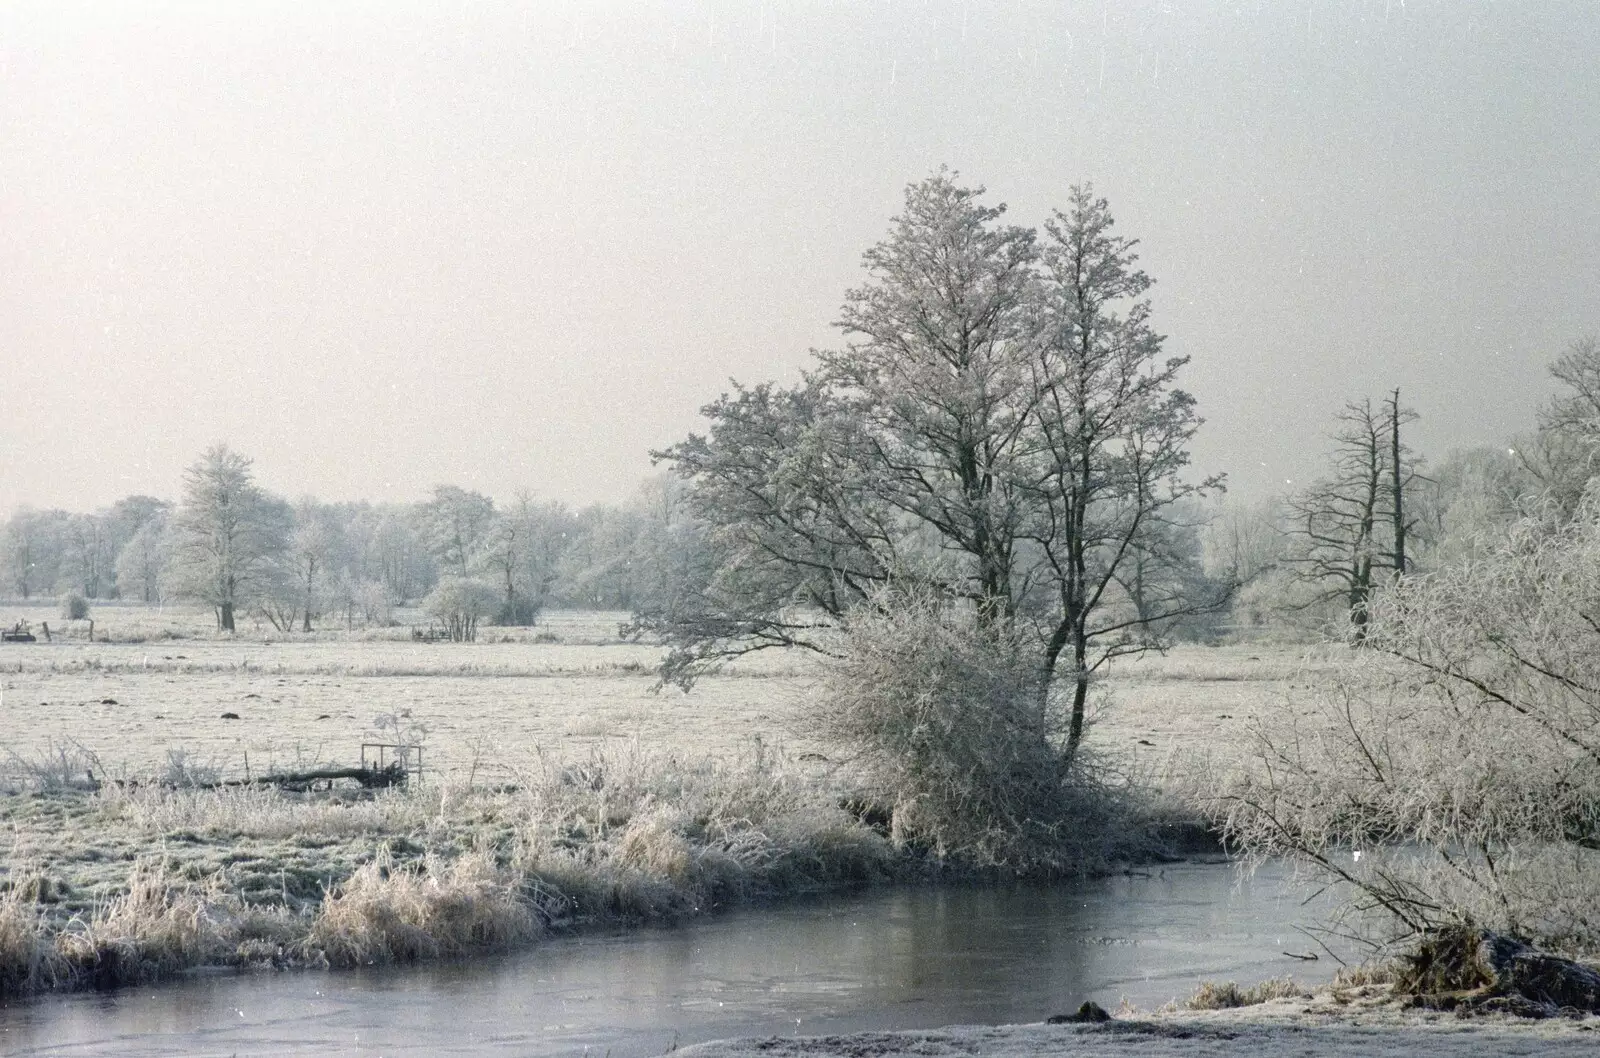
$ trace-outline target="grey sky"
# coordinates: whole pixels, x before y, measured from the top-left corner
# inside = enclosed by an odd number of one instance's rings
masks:
[[[946,162],[1032,225],[1084,179],[1109,198],[1123,233],[1140,238],[1157,317],[1208,420],[1194,451],[1202,469],[1228,471],[1236,493],[1258,496],[1313,471],[1325,422],[1342,401],[1398,387],[1423,416],[1415,440],[1431,455],[1523,430],[1548,389],[1542,365],[1600,322],[1600,15],[1596,4],[1317,0],[1229,3],[1135,2],[634,3],[607,4],[4,4],[0,15],[0,513],[22,503],[88,509],[135,491],[175,496],[182,468],[215,439],[252,455],[268,487],[330,499],[416,499],[437,482],[581,502],[624,497],[650,469],[646,450],[680,438],[728,379],[791,378],[811,346],[833,343],[832,321],[865,247],[883,235],[905,185]]]

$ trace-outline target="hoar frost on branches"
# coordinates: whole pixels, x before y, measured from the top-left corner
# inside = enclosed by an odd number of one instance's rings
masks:
[[[828,669],[815,691],[814,732],[833,744],[852,747],[855,780],[872,796],[892,798],[893,839],[925,847],[942,860],[1047,874],[1080,872],[1101,866],[1139,840],[1117,824],[1118,800],[1081,765],[1070,769],[1050,742],[1054,718],[1036,710],[1038,666],[1023,641],[976,633],[974,612],[953,607],[931,590],[913,587],[875,591],[870,605],[857,612],[842,635],[840,660]]]
[[[1351,654],[1348,677],[1314,697],[1310,713],[1296,710],[1258,732],[1259,767],[1235,778],[1227,791],[1230,832],[1256,856],[1290,855],[1355,888],[1358,908],[1381,909],[1405,933],[1465,920],[1559,946],[1600,949],[1600,507],[1591,499],[1569,526],[1553,531],[1548,520],[1525,520],[1495,549],[1456,566],[1403,579],[1373,597],[1366,640],[1370,650]]]
[[[849,645],[837,638],[884,588],[927,590],[971,614],[975,635],[1022,649],[1033,674],[1030,707],[1042,726],[1059,682],[1067,689],[1055,750],[1069,766],[1082,738],[1090,678],[1111,658],[1158,644],[1174,619],[1219,605],[1223,592],[1195,592],[1196,540],[1186,518],[1192,500],[1221,483],[1189,479],[1187,446],[1200,423],[1191,397],[1174,385],[1186,358],[1164,357],[1145,296],[1152,282],[1136,265],[1135,241],[1115,235],[1108,204],[1081,187],[1040,232],[1002,223],[1004,211],[943,171],[910,187],[887,238],[863,255],[868,281],[847,293],[840,320],[845,347],[820,353],[798,386],[737,387],[704,409],[711,428],[659,454],[689,483],[686,505],[710,530],[710,542],[693,578],[635,617],[634,629],[659,634],[671,649],[662,676],[684,685],[721,661],[770,646],[800,646],[837,656]]]

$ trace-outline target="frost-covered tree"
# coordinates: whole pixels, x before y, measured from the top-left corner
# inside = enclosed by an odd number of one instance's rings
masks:
[[[1515,447],[1523,467],[1537,479],[1554,514],[1561,520],[1570,519],[1577,511],[1593,478],[1600,472],[1600,339],[1590,336],[1573,342],[1564,354],[1551,364],[1548,371],[1561,388],[1540,411],[1537,432]]]
[[[1257,727],[1254,737],[1259,766],[1236,769],[1224,786],[1231,836],[1255,856],[1291,856],[1350,888],[1357,909],[1386,912],[1401,934],[1464,921],[1524,935],[1557,947],[1600,950],[1600,662],[1600,509],[1591,496],[1563,527],[1542,516],[1517,522],[1477,554],[1435,571],[1390,581],[1369,600],[1368,650],[1349,654],[1341,674],[1307,689]]]
[[[105,541],[108,568],[115,574],[115,592],[119,597],[142,600],[147,583],[142,579],[125,590],[122,580],[121,558],[128,545],[143,527],[155,520],[164,528],[173,504],[158,498],[145,495],[131,495],[118,501],[102,514],[106,534]]]
[[[268,589],[280,568],[290,524],[289,506],[254,484],[251,460],[221,444],[212,447],[185,471],[182,502],[172,520],[172,568],[179,593],[214,606],[220,630],[234,632],[237,609],[255,602]]]
[[[1165,357],[1145,297],[1152,281],[1136,266],[1135,241],[1115,235],[1109,205],[1086,188],[1073,189],[1069,210],[1052,215],[1044,234],[1003,222],[1004,210],[942,172],[910,187],[887,238],[864,254],[868,282],[847,294],[839,322],[845,347],[822,353],[798,386],[739,387],[703,409],[711,428],[659,454],[687,483],[687,511],[707,529],[698,579],[638,615],[638,627],[660,633],[672,648],[663,675],[685,683],[718,660],[770,646],[797,645],[830,652],[830,634],[889,585],[915,583],[971,610],[978,630],[1006,652],[1020,639],[1033,659],[1030,707],[1041,715],[1052,708],[1059,680],[1066,684],[1062,755],[1070,762],[1081,741],[1090,677],[1112,657],[1151,646],[1164,621],[1220,600],[1195,598],[1152,559],[1136,605],[1127,586],[1131,555],[1156,555],[1183,503],[1216,483],[1189,480],[1187,444],[1199,425],[1192,398],[1174,384],[1185,359]]]
[[[470,575],[495,519],[494,504],[490,498],[480,493],[449,485],[441,485],[434,488],[432,499],[420,508],[428,545],[442,572],[462,578]]]
[[[62,543],[62,566],[58,579],[63,589],[77,592],[89,599],[98,599],[109,593],[113,581],[116,553],[112,548],[112,537],[106,518],[95,514],[73,514],[63,524]]]
[[[125,600],[134,600],[148,604],[159,603],[165,599],[165,579],[170,558],[168,515],[164,512],[151,516],[140,525],[119,552],[116,565],[119,594]]]
[[[47,594],[54,589],[62,562],[66,525],[70,517],[66,512],[57,510],[43,511],[25,508],[14,513],[0,534],[0,557],[8,587],[26,600],[37,594]]]
[[[307,498],[295,507],[286,556],[298,605],[302,631],[310,633],[314,621],[320,616],[333,596],[338,579],[337,565],[342,557],[341,520],[337,510]]]
[[[426,594],[437,580],[438,567],[427,545],[425,517],[418,509],[399,505],[383,505],[373,508],[367,536],[366,555],[371,568],[367,575],[383,584],[391,601],[397,604],[418,598]]]
[[[1517,449],[1501,445],[1453,451],[1429,470],[1412,506],[1416,519],[1412,551],[1423,568],[1438,568],[1482,557],[1499,546],[1512,526],[1543,508],[1542,486],[1518,457]]]

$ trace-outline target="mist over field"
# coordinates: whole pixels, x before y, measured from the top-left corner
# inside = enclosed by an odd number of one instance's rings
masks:
[[[0,512],[22,505],[90,510],[137,492],[167,498],[193,454],[221,439],[254,456],[270,489],[329,500],[415,501],[447,481],[508,501],[520,490],[575,505],[624,499],[650,470],[646,452],[677,440],[727,380],[793,379],[810,346],[836,346],[838,303],[907,183],[947,163],[1034,226],[1080,181],[1106,195],[1155,278],[1156,325],[1192,363],[1187,380],[1210,426],[1195,439],[1196,466],[1229,473],[1235,495],[1257,499],[1315,471],[1318,424],[1358,392],[1400,386],[1422,415],[1417,437],[1428,452],[1501,440],[1524,428],[1548,388],[1539,367],[1595,324],[1600,177],[1586,161],[1600,148],[1600,106],[1589,87],[1599,28],[1589,5],[1314,1],[1288,3],[475,4],[464,10],[343,4],[293,11],[265,5],[17,3],[0,12],[0,102],[8,147],[0,161],[0,335],[10,370],[0,417]]]

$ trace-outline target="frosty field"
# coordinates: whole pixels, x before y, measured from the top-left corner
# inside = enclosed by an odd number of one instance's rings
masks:
[[[798,756],[831,753],[808,736],[805,715],[814,663],[808,656],[757,654],[699,683],[691,693],[654,687],[659,647],[622,641],[616,632],[626,614],[554,613],[530,630],[487,629],[484,641],[467,644],[415,642],[405,626],[376,633],[318,633],[304,637],[244,633],[222,641],[205,629],[209,614],[97,607],[96,642],[85,641],[79,628],[51,642],[0,648],[0,744],[12,769],[41,760],[71,741],[99,758],[103,778],[159,776],[177,752],[188,765],[219,769],[227,778],[292,766],[357,763],[362,741],[378,741],[377,716],[405,711],[426,728],[425,767],[434,777],[502,782],[541,755],[569,758],[613,740],[633,740],[657,751],[730,756],[756,740]],[[1107,681],[1092,737],[1101,751],[1152,776],[1206,761],[1224,765],[1240,750],[1247,725],[1332,664],[1325,656],[1298,648],[1185,646],[1168,654],[1124,661]]]
[[[571,924],[668,921],[746,900],[847,887],[917,869],[856,805],[852,774],[809,732],[818,668],[811,656],[771,653],[748,658],[684,691],[655,688],[660,647],[620,639],[621,614],[552,614],[534,630],[489,629],[475,644],[415,641],[408,626],[369,631],[217,637],[202,614],[97,606],[93,641],[86,625],[52,629],[52,641],[0,647],[0,995],[79,987],[102,976],[133,983],[197,965],[363,964],[505,948]],[[1114,774],[1130,778],[1151,823],[1192,818],[1208,777],[1242,761],[1249,725],[1332,664],[1332,658],[1286,650],[1192,647],[1126,662],[1108,679],[1091,739]],[[195,790],[194,784],[360,764],[363,742],[393,742],[396,724],[425,748],[423,780],[393,790],[297,792],[259,785]],[[1124,839],[1138,843],[1144,822],[1133,822]]]

